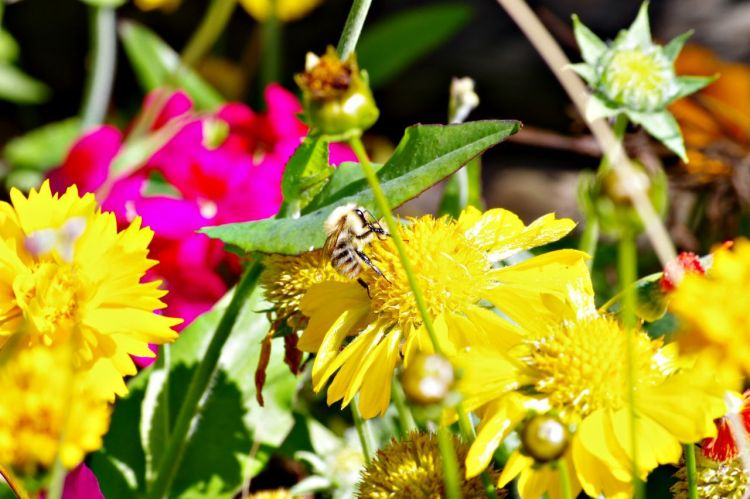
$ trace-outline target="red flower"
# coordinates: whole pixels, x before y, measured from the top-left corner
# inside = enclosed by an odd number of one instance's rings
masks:
[[[714,420],[717,427],[717,437],[704,439],[702,443],[702,451],[705,456],[715,461],[724,462],[733,459],[737,456],[739,451],[731,430],[728,419],[724,417]],[[745,432],[750,432],[750,390],[746,390],[743,394],[743,401],[740,415],[744,428]]]
[[[701,274],[705,274],[705,270],[699,258],[695,253],[689,252],[681,252],[678,256],[676,260],[670,263],[665,266],[661,282],[661,288],[665,293],[673,291],[677,286],[682,277],[685,272],[689,272]]]

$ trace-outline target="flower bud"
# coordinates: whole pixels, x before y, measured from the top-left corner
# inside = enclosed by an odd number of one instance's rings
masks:
[[[420,355],[413,359],[402,373],[401,382],[407,397],[410,401],[418,405],[427,405],[440,403],[450,392],[455,379],[453,366],[445,357],[435,354],[429,355]]]
[[[370,89],[366,74],[359,70],[354,53],[347,60],[342,61],[334,49],[330,46],[326,53],[320,57],[308,53],[305,72],[296,75],[295,79],[303,92],[303,104],[306,116],[312,128],[326,135],[359,135],[374,124],[380,115]]]
[[[566,450],[570,441],[570,434],[566,426],[558,419],[550,415],[535,415],[528,420],[523,427],[520,433],[523,452],[534,459],[539,463],[546,463],[560,458]]]

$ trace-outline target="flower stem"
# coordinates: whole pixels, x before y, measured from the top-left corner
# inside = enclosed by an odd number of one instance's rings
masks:
[[[376,205],[384,218],[389,232],[395,245],[405,272],[424,326],[430,338],[435,353],[442,354],[436,332],[427,308],[425,300],[416,278],[413,267],[408,258],[403,240],[400,235],[397,225],[388,202],[373,169],[360,138],[357,137],[350,139],[349,143],[358,159],[364,174],[373,192]]]
[[[67,471],[58,455],[53,465],[46,497],[48,499],[61,499],[63,491],[65,479],[67,474]]]
[[[279,81],[281,72],[282,48],[281,23],[274,14],[274,9],[271,9],[270,16],[261,24],[262,55],[260,71],[261,91],[266,88],[268,84]]]
[[[634,344],[635,336],[634,332],[636,325],[636,304],[637,300],[636,289],[634,285],[637,275],[637,252],[634,233],[626,230],[621,236],[618,247],[618,273],[622,296],[622,302],[621,319],[627,335],[626,347],[627,351],[628,395],[632,462],[632,476],[635,498],[643,497],[643,484],[639,477],[637,458],[638,447],[635,390],[635,385],[637,381],[634,363]]]
[[[695,448],[694,444],[690,443],[684,445],[684,450],[687,474],[688,494],[688,499],[698,499],[697,482],[697,476],[696,463]]]
[[[208,9],[208,12],[204,15],[200,24],[181,54],[181,67],[190,67],[200,61],[204,56],[213,46],[216,40],[224,30],[236,6],[237,0],[213,0]]]
[[[470,444],[475,440],[476,436],[475,430],[461,401],[455,407],[458,418],[459,426],[462,437],[466,443]],[[485,469],[480,476],[483,484],[485,488],[485,492],[488,499],[497,499],[496,488],[488,472]]]
[[[346,59],[355,49],[371,4],[373,0],[353,0],[353,2],[337,47],[337,50],[341,59]]]
[[[447,426],[440,426],[437,433],[439,447],[441,454],[443,468],[445,491],[445,497],[449,499],[457,499],[461,498],[459,467],[453,443],[452,434]]]
[[[514,20],[551,69],[569,96],[581,115],[585,118],[587,105],[590,93],[580,78],[569,68],[570,61],[548,31],[533,12],[523,0],[496,0]],[[631,182],[623,182],[623,186],[643,222],[647,234],[663,266],[676,259],[676,252],[667,231],[643,189]],[[599,119],[586,122],[610,162],[622,179],[634,178],[634,168],[621,143],[605,120]]]
[[[563,457],[555,462],[560,475],[560,479],[561,495],[562,499],[573,499],[572,488],[571,486],[570,473],[567,463]]]
[[[403,391],[400,384],[395,376],[392,378],[392,398],[398,413],[402,436],[403,438],[410,433],[418,430],[412,413],[408,405]]]
[[[167,496],[174,478],[179,467],[188,442],[189,430],[196,415],[200,412],[202,399],[217,371],[221,353],[242,307],[248,297],[254,290],[262,270],[262,265],[256,260],[248,268],[237,285],[231,300],[223,314],[221,319],[200,362],[195,369],[186,394],[182,400],[175,424],[168,440],[164,454],[158,466],[155,479],[149,488],[146,497],[153,499],[161,499]]]
[[[86,83],[85,95],[81,112],[81,126],[83,130],[103,122],[111,95],[116,65],[117,46],[116,33],[116,16],[114,7],[89,6],[91,43],[91,66]]]
[[[358,436],[362,447],[363,456],[366,464],[370,463],[373,450],[377,448],[372,431],[368,421],[364,420],[359,409],[359,395],[350,403],[350,407]]]
[[[25,490],[21,481],[8,469],[1,465],[0,466],[0,475],[5,481],[5,482],[17,499],[27,499],[30,497],[29,493]],[[0,12],[2,12],[2,7],[0,7]]]
[[[579,249],[592,257],[585,262],[590,270],[593,266],[593,265],[598,244],[599,232],[599,224],[596,218],[589,218],[587,217],[579,243]]]

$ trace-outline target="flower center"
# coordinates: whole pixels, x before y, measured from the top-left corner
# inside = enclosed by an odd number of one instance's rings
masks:
[[[29,266],[30,272],[17,276],[13,284],[16,301],[23,314],[32,326],[32,331],[39,335],[42,342],[47,345],[60,341],[65,341],[73,326],[79,320],[79,303],[83,302],[86,288],[79,275],[75,266],[70,264],[51,261],[41,261]]]
[[[677,91],[674,72],[671,61],[666,57],[660,47],[655,46],[646,48],[638,47],[615,50],[603,64],[601,68],[602,79],[601,84],[601,89],[610,100],[635,110],[647,112],[657,110],[666,106]]]
[[[436,219],[424,217],[409,225],[400,225],[400,233],[405,242],[407,256],[413,267],[429,312],[433,318],[447,311],[460,311],[480,300],[482,290],[488,288],[491,280],[488,275],[491,265],[485,254],[470,243],[454,224],[444,219]],[[403,330],[421,325],[421,318],[392,238],[377,242],[364,249],[365,253],[371,252],[372,261],[383,273],[386,278],[381,278],[368,271],[365,278],[368,283],[373,311],[380,316],[384,316]]]
[[[562,325],[546,336],[530,342],[530,355],[525,359],[529,368],[534,390],[547,396],[551,406],[556,409],[567,422],[575,422],[599,409],[619,409],[627,402],[628,393],[627,350],[628,336],[612,318],[598,318],[571,325]],[[633,356],[636,384],[636,389],[661,382],[667,374],[662,355],[658,349],[658,344],[653,342],[643,333],[632,333]]]

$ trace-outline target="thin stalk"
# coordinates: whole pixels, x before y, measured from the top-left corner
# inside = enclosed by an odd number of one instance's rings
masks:
[[[265,89],[268,84],[279,81],[281,73],[281,68],[282,58],[281,54],[282,48],[282,42],[281,31],[282,25],[275,14],[275,0],[271,0],[270,14],[260,27],[262,52],[260,69],[261,89]]]
[[[572,489],[570,475],[566,460],[563,458],[556,461],[557,468],[560,475],[560,482],[562,499],[573,499]]]
[[[350,404],[350,407],[358,436],[362,447],[363,456],[366,464],[370,464],[372,453],[376,447],[375,440],[370,426],[368,421],[364,420],[359,409],[359,397],[356,397],[354,401]]]
[[[453,444],[452,434],[448,428],[444,426],[440,426],[437,433],[439,447],[441,455],[443,468],[445,492],[445,497],[449,499],[461,499],[459,468],[458,462]]]
[[[81,126],[83,130],[103,122],[109,103],[115,74],[117,49],[116,28],[116,16],[114,7],[103,7],[89,6],[91,46],[91,66],[86,83],[84,98],[81,112],[82,118]]]
[[[204,15],[200,24],[181,54],[181,66],[186,67],[191,67],[203,58],[207,52],[211,49],[218,38],[225,28],[236,6],[237,0],[213,0],[208,9],[208,12]]]
[[[475,440],[476,436],[475,430],[462,403],[460,401],[455,408],[458,415],[459,426],[462,437],[467,444],[471,444]],[[496,488],[488,472],[485,469],[480,476],[484,486],[486,495],[488,499],[497,499]]]
[[[636,326],[636,308],[637,296],[634,284],[637,276],[637,252],[634,235],[629,231],[621,235],[618,247],[618,273],[622,295],[622,302],[621,319],[627,334],[626,348],[628,383],[628,398],[630,427],[632,463],[632,477],[634,489],[634,498],[644,497],[643,484],[639,478],[637,458],[638,443],[637,438],[637,429],[635,387],[637,381],[634,363],[634,330]]]
[[[0,466],[0,475],[5,481],[8,486],[17,499],[27,499],[30,497],[28,493],[24,488],[20,480],[8,469],[1,465]],[[0,7],[0,12],[2,11],[2,7]]]
[[[61,499],[63,491],[65,479],[67,475],[67,471],[62,462],[59,455],[54,462],[46,497],[48,499]]]
[[[415,299],[416,305],[429,336],[434,350],[438,354],[442,354],[436,332],[426,305],[425,300],[416,278],[416,274],[412,265],[408,258],[403,240],[398,231],[398,226],[392,214],[391,209],[373,169],[360,138],[355,136],[349,143],[358,159],[364,174],[373,192],[376,205],[384,218],[391,237],[395,245]]]
[[[405,395],[396,377],[393,377],[392,382],[392,398],[397,411],[402,433],[402,437],[404,437],[410,433],[414,432],[418,429],[411,411],[406,401]]]
[[[590,271],[592,269],[598,244],[599,234],[599,224],[596,218],[586,218],[583,230],[578,246],[580,250],[588,254],[591,258],[586,263]]]
[[[691,443],[684,445],[685,460],[687,473],[688,495],[688,499],[698,499],[697,482],[696,455],[695,457],[695,445]]]
[[[614,168],[624,181],[623,186],[644,224],[645,230],[663,266],[676,259],[676,252],[667,231],[643,189],[628,180],[635,177],[634,168],[621,143],[604,119],[586,122]],[[580,78],[569,67],[571,63],[560,47],[538,18],[523,0],[496,0],[513,19],[548,65],[561,84],[580,113],[585,119],[587,103],[591,94]]]
[[[193,375],[187,392],[182,401],[175,425],[170,436],[162,459],[158,467],[156,477],[146,496],[151,499],[160,499],[167,496],[173,480],[180,465],[187,443],[192,422],[201,409],[202,402],[209,386],[215,375],[223,347],[231,332],[237,317],[244,303],[255,287],[262,270],[262,265],[256,260],[245,272],[237,286],[231,299],[214,333],[204,354]]]
[[[373,0],[353,0],[352,6],[349,13],[340,39],[337,48],[339,55],[342,59],[346,59],[355,49],[371,4]]]

